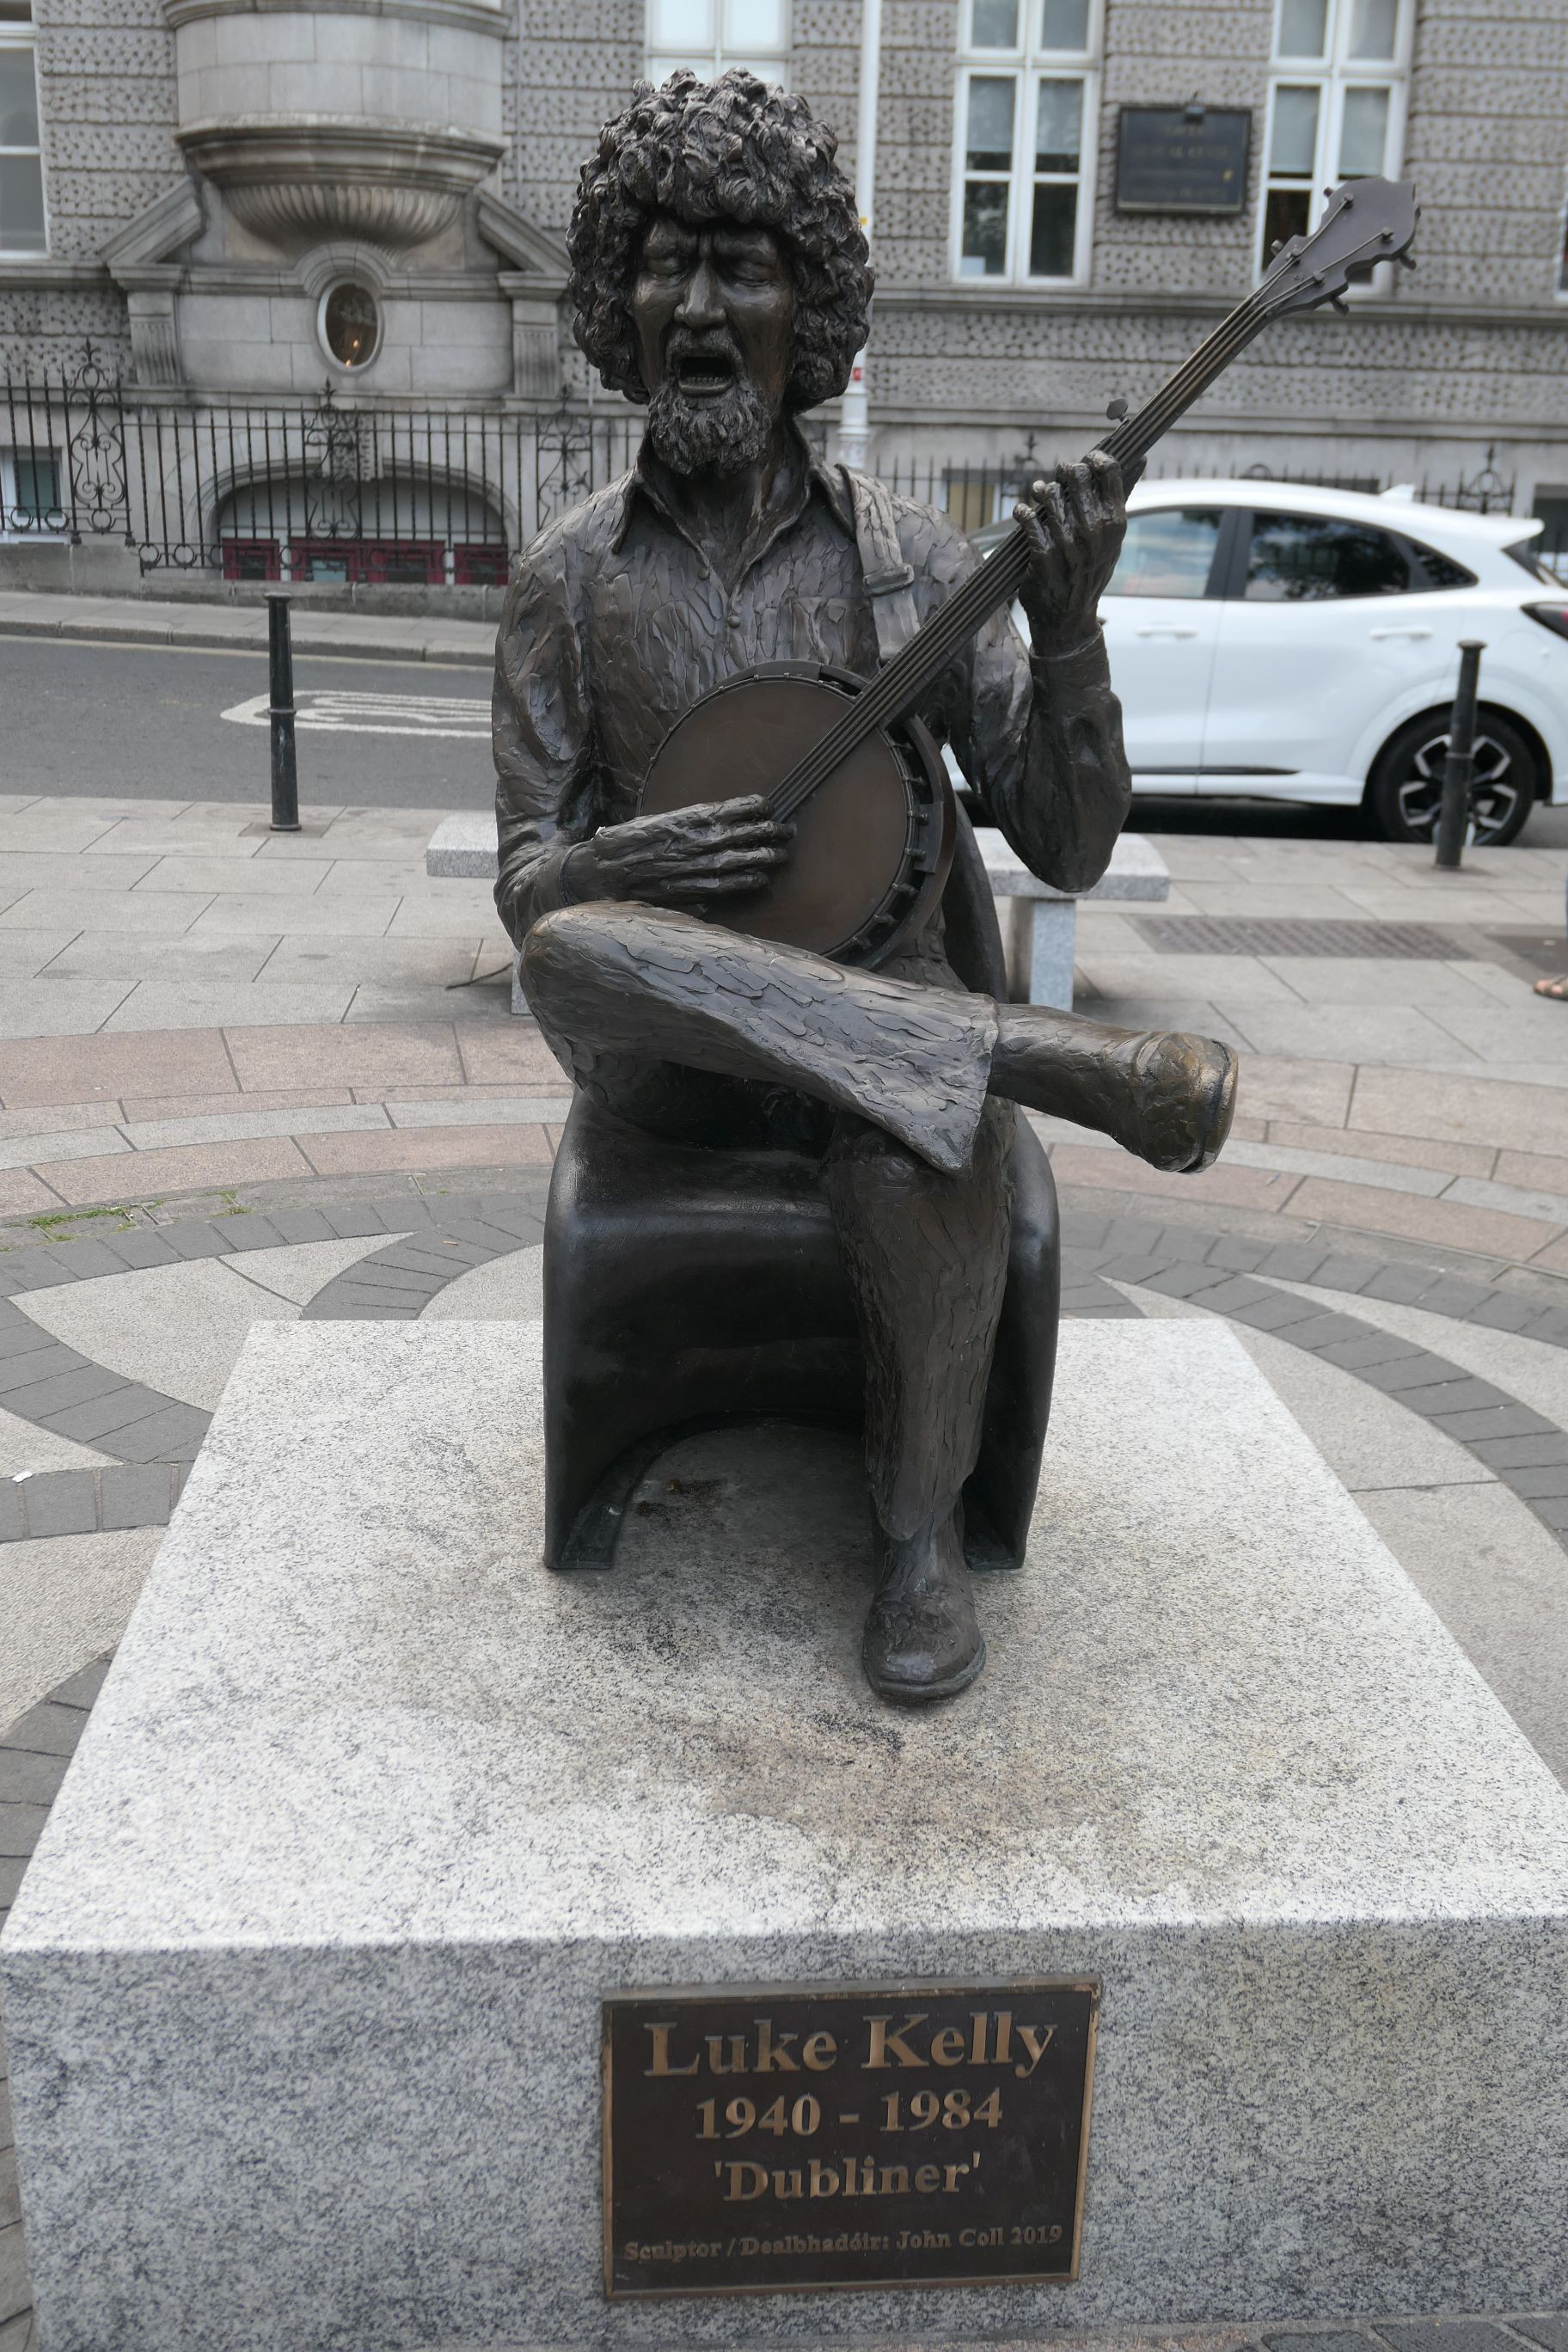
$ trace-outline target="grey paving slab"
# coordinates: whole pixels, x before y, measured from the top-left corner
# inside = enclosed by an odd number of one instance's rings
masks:
[[[1467,1443],[1476,1437],[1527,1435],[1541,1433],[1557,1433],[1552,1423],[1525,1407],[1512,1404],[1502,1407],[1474,1411],[1455,1411],[1435,1416],[1436,1425]]]
[[[23,1492],[23,1483],[12,1478],[0,1481],[0,1543],[22,1540],[26,1535],[26,1506]]]
[[[0,1855],[9,1859],[22,1859],[31,1854],[43,1830],[48,1809],[44,1804],[0,1802]]]
[[[1362,1334],[1354,1338],[1328,1343],[1321,1349],[1325,1359],[1346,1370],[1358,1371],[1407,1358],[1415,1351],[1410,1343],[1364,1327]]]
[[[128,1461],[194,1460],[208,1425],[209,1416],[197,1409],[183,1405],[174,1405],[118,1434],[110,1448]]]
[[[228,1216],[214,1220],[214,1230],[222,1235],[232,1252],[244,1253],[266,1250],[279,1245],[283,1238],[270,1219],[258,1212]]]
[[[64,1471],[28,1480],[26,1499],[28,1536],[37,1537],[91,1533],[99,1525],[98,1494],[94,1474],[89,1471]]]
[[[0,1360],[0,1396],[5,1399],[8,1410],[19,1410],[14,1402],[16,1395],[51,1377],[79,1369],[84,1360],[75,1351],[52,1339],[48,1349],[31,1349]]]
[[[1485,2321],[1379,2321],[1373,2322],[1375,2332],[1398,2352],[1500,2352],[1500,2344],[1508,2341],[1499,2327]]]
[[[1531,2315],[1510,2319],[1510,2327],[1531,2342],[1544,2347],[1544,2352],[1568,2352],[1568,2316]]]
[[[1557,1465],[1535,1467],[1510,1467],[1500,1474],[1513,1492],[1531,1501],[1568,1496],[1568,1460]]]
[[[26,1711],[5,1730],[0,1747],[65,1758],[71,1756],[86,1720],[86,1711],[51,1697]]]
[[[1213,1293],[1233,1278],[1227,1274],[1203,1264],[1188,1261],[1171,1266],[1163,1266],[1156,1258],[1148,1262],[1149,1271],[1141,1278],[1142,1286],[1172,1297],[1202,1299],[1206,1303]]]
[[[1317,1282],[1323,1286],[1346,1291],[1359,1291],[1384,1270],[1384,1262],[1374,1258],[1342,1255],[1333,1255],[1324,1258],[1314,1275],[1296,1277]]]
[[[1458,1376],[1458,1369],[1421,1349],[1415,1349],[1395,1360],[1359,1368],[1359,1375],[1371,1385],[1414,1402],[1421,1390],[1450,1384]],[[1474,1402],[1494,1404],[1505,1402],[1500,1395],[1494,1395]]]
[[[21,2224],[16,2222],[0,2231],[0,2317],[9,2322],[30,2310],[31,2294]]]
[[[1495,1408],[1513,1402],[1504,1391],[1485,1381],[1464,1376],[1436,1385],[1411,1391],[1392,1391],[1423,1415],[1435,1418],[1463,1411]]]
[[[173,1507],[173,1492],[169,1466],[163,1463],[135,1464],[114,1466],[99,1473],[100,1497],[100,1525],[105,1528],[133,1528],[166,1524]]]
[[[55,1705],[89,1710],[95,1701],[111,1662],[110,1656],[107,1654],[95,1660],[56,1686],[50,1694],[50,1702]]]
[[[1259,2339],[1269,2352],[1370,2352],[1371,2339],[1364,2330],[1325,2329],[1321,2331],[1301,2332],[1264,2331]]]
[[[10,1391],[7,1401],[9,1410],[22,1413],[26,1418],[49,1423],[56,1412],[94,1402],[126,1388],[121,1374],[78,1360],[79,1368],[45,1374]],[[23,1359],[24,1363],[36,1360]]]
[[[10,1283],[20,1288],[39,1288],[65,1282],[71,1278],[61,1251],[35,1246],[19,1248],[5,1253],[0,1263]]]
[[[181,1256],[167,1236],[170,1228],[159,1233],[145,1229],[132,1229],[114,1236],[114,1250],[128,1267],[142,1269],[174,1263]]]
[[[396,1231],[396,1226],[389,1222],[388,1213],[369,1203],[361,1206],[353,1204],[326,1208],[321,1212],[335,1236],[345,1239],[368,1236],[385,1231]]]
[[[190,1220],[167,1226],[163,1231],[174,1257],[187,1261],[197,1258],[216,1257],[226,1255],[232,1246],[229,1237],[216,1225],[200,1220]]]
[[[79,1443],[96,1444],[100,1450],[125,1457],[120,1441],[123,1433],[167,1408],[168,1402],[135,1383],[120,1381],[114,1390],[89,1402],[39,1416],[44,1425]]]
[[[1500,1472],[1534,1468],[1544,1468],[1568,1463],[1568,1433],[1556,1433],[1542,1436],[1474,1440],[1471,1450],[1481,1459]]]
[[[283,1243],[292,1244],[341,1238],[329,1218],[321,1211],[312,1208],[300,1207],[279,1210],[272,1214],[270,1222]]]
[[[1247,1298],[1237,1298],[1235,1305],[1225,1309],[1249,1328],[1264,1330],[1287,1331],[1295,1326],[1306,1327],[1319,1322],[1321,1311],[1312,1302],[1293,1298],[1289,1295],[1256,1287],[1258,1294]],[[1204,1304],[1214,1305],[1223,1294],[1215,1293],[1205,1297]]]
[[[0,1854],[0,1907],[7,1906],[15,1901],[25,1871],[27,1856],[12,1856]]]
[[[7,1744],[0,1747],[0,1801],[26,1803],[47,1807],[51,1803],[69,1762],[68,1757],[47,1755],[20,1749]]]

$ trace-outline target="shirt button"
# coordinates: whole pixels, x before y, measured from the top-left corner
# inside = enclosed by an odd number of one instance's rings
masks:
[[[742,625],[742,616],[739,608],[731,605],[728,610],[726,615],[727,625],[732,628],[739,628]]]

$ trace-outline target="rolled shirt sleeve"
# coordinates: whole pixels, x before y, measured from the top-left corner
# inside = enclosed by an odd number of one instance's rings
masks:
[[[525,550],[508,595],[498,636],[492,708],[499,859],[495,900],[504,927],[518,945],[539,917],[567,903],[562,870],[570,849],[592,832],[595,756],[585,661],[585,631],[575,550],[565,534],[552,527]]]
[[[1119,701],[1110,686],[1109,660],[1098,624],[1080,645],[1062,650],[1030,651],[1005,607],[990,617],[964,654],[957,657],[933,690],[933,714],[945,729],[961,769],[983,798],[1014,850],[1040,878],[1063,890],[1085,890],[1102,876],[1132,802]],[[942,601],[982,561],[955,528],[947,526],[938,545],[910,553],[919,574],[923,565]]]

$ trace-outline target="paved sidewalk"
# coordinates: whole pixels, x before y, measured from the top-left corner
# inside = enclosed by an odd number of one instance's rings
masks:
[[[508,949],[485,882],[426,877],[423,854],[440,811],[325,808],[297,835],[272,835],[262,805],[12,798],[0,802],[0,1215],[38,1215],[289,1179],[544,1160],[567,1099],[563,1079],[530,1024],[509,1019]],[[1116,1023],[1197,1028],[1236,1043],[1245,1060],[1237,1132],[1221,1165],[1198,1179],[1162,1177],[1083,1130],[1044,1123],[1060,1180],[1200,1208],[1255,1212],[1300,1229],[1329,1224],[1568,1273],[1568,1008],[1534,999],[1529,983],[1562,924],[1563,854],[1521,848],[1470,853],[1458,875],[1436,874],[1428,851],[1374,845],[1162,836],[1175,884],[1166,904],[1143,912],[1087,903],[1079,915],[1079,1010]],[[1329,940],[1377,953],[1305,952]]]
[[[0,591],[0,633],[234,649],[267,649],[268,623],[266,606],[236,606],[112,596],[50,594],[29,591]],[[291,638],[296,653],[339,653],[363,657],[489,664],[494,653],[496,625],[430,616],[405,616],[322,611],[300,597],[292,604]]]
[[[423,851],[441,811],[314,810],[308,834],[273,836],[258,804],[0,799],[0,1906],[15,1889],[69,1750],[236,1356],[258,1319],[523,1317],[539,1312],[542,1208],[568,1089],[531,1023],[509,1017],[508,956],[485,883],[426,878]],[[1458,876],[1436,875],[1428,852],[1369,845],[1163,836],[1173,893],[1146,913],[1086,904],[1079,920],[1079,1011],[1119,1023],[1207,1029],[1242,1052],[1241,1115],[1223,1161],[1199,1179],[1166,1178],[1082,1130],[1041,1120],[1063,1195],[1068,1315],[1223,1315],[1543,1758],[1568,1777],[1568,1012],[1529,992],[1563,935],[1561,851],[1469,852]],[[1096,2341],[1309,2352],[1568,2352],[1568,2322],[1542,2315],[1306,2329],[1182,2330]],[[24,2252],[0,2127],[0,2352],[32,2347]]]

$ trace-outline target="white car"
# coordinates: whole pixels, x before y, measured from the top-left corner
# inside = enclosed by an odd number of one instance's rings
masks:
[[[1191,480],[1142,482],[1130,494],[1128,537],[1100,611],[1136,793],[1366,806],[1377,828],[1391,840],[1431,839],[1437,814],[1448,719],[1464,638],[1483,640],[1477,740],[1476,840],[1501,845],[1516,837],[1537,801],[1568,802],[1568,591],[1533,555],[1540,520],[1469,513],[1418,503],[1409,489],[1372,496],[1252,479]]]

